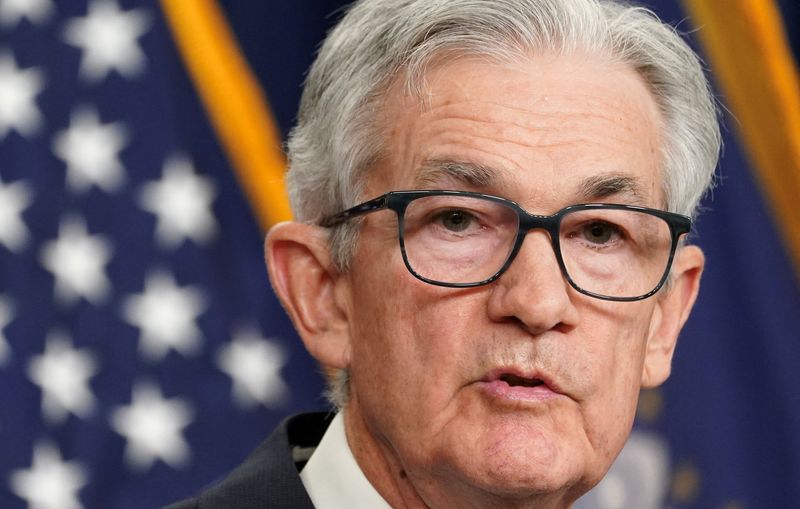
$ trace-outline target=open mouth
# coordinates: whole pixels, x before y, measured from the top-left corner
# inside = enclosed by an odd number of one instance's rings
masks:
[[[537,387],[545,384],[543,381],[537,378],[528,378],[519,376],[512,374],[503,374],[498,378],[512,387]]]

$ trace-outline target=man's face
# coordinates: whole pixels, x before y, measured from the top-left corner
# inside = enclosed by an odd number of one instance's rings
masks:
[[[579,294],[569,286],[560,272],[547,232],[531,231],[512,265],[498,281],[473,289],[440,288],[418,281],[405,269],[398,244],[395,213],[384,211],[365,216],[352,268],[344,279],[350,338],[348,364],[351,376],[351,401],[347,410],[349,436],[358,458],[360,434],[377,443],[382,455],[402,469],[424,498],[436,498],[434,485],[457,486],[502,497],[517,497],[574,488],[575,497],[601,478],[624,443],[632,425],[640,385],[661,382],[643,377],[648,339],[659,318],[659,297],[631,303],[606,302]],[[428,73],[423,101],[391,92],[384,110],[388,146],[383,159],[370,173],[365,199],[393,190],[416,189],[460,189],[494,194],[514,200],[531,213],[548,215],[574,203],[601,202],[635,204],[662,209],[660,115],[644,81],[631,70],[593,56],[538,58],[512,66],[465,59],[436,67]],[[442,160],[480,166],[491,176],[480,183],[441,168]],[[627,182],[625,186],[592,194],[603,181]]]

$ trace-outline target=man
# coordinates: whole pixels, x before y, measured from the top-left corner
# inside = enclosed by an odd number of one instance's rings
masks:
[[[289,142],[289,190],[298,221],[277,225],[269,232],[265,251],[272,283],[310,353],[328,370],[337,415],[302,415],[289,420],[232,476],[182,507],[437,507],[568,508],[603,477],[630,433],[640,388],[659,386],[668,376],[677,337],[694,303],[704,262],[701,250],[684,242],[699,200],[711,182],[720,144],[714,103],[696,56],[674,31],[645,10],[606,0],[364,0],[354,4],[326,41],[308,77],[297,125]]]

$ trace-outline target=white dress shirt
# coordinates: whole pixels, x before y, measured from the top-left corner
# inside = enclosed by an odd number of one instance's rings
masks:
[[[316,509],[392,509],[389,505],[374,488],[367,479],[358,465],[347,442],[342,412],[336,415],[307,463],[300,473],[300,477],[306,490]]]

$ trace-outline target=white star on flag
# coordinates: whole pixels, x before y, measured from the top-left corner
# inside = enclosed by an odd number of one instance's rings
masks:
[[[159,388],[151,383],[141,382],[134,385],[131,405],[119,408],[112,413],[111,424],[115,431],[125,437],[127,441],[125,456],[126,462],[133,470],[144,471],[150,468],[157,458],[173,468],[179,468],[185,465],[190,457],[191,451],[182,434],[183,430],[193,419],[193,412],[189,404],[179,398],[164,399]]]
[[[190,286],[178,287],[171,275],[164,272],[154,271],[147,276],[143,293],[129,297],[124,302],[122,311],[124,319],[141,330],[141,336],[139,346],[140,353],[149,360],[162,360],[172,348],[184,355],[191,355],[199,350],[201,339],[201,333],[196,323],[197,317],[207,308],[207,300],[199,289]]]
[[[54,445],[46,442],[41,442],[34,445],[32,465],[30,469],[18,470],[12,473],[10,477],[10,488],[18,496],[26,501],[29,509],[82,509],[78,496],[78,491],[87,484],[88,476],[86,470],[79,462],[71,461],[66,462],[62,460],[60,452]]]
[[[111,245],[103,236],[98,235],[92,236],[88,234],[84,221],[76,217],[67,217],[60,223],[58,239],[45,243],[42,249],[40,259],[43,266],[52,273],[55,279],[55,295],[63,304],[72,304],[81,296],[96,306],[107,299],[111,289],[111,285],[103,267],[111,260]]]
[[[33,100],[44,89],[44,79],[40,70],[35,68],[30,68],[23,70],[18,68],[13,57],[10,53],[3,51],[0,55],[0,141],[12,130],[24,136],[28,137],[36,132],[42,124],[42,117]]]
[[[93,184],[110,193],[120,188],[125,179],[124,168],[119,159],[119,153],[127,144],[127,130],[121,122],[101,124],[96,112],[87,108],[80,108],[72,114],[69,128],[56,134],[53,144],[53,152],[67,164],[67,182],[72,191],[87,192]]]
[[[21,181],[6,185],[0,178],[0,244],[4,245],[13,252],[18,252],[28,243],[29,233],[22,219],[22,213],[33,201],[31,192],[26,184]]]
[[[3,332],[4,328],[13,320],[13,309],[8,298],[0,295],[0,366],[6,365],[11,356],[11,351],[7,341]]]
[[[33,357],[28,364],[28,375],[32,382],[42,389],[42,409],[44,417],[52,424],[62,424],[69,413],[85,419],[91,416],[95,408],[96,400],[89,387],[89,379],[98,373],[96,361],[87,349],[78,350],[73,348],[70,340],[63,333],[53,332],[48,335],[44,354]]]
[[[216,230],[216,224],[211,208],[216,191],[210,178],[197,175],[189,159],[183,156],[171,156],[165,162],[161,180],[144,184],[140,194],[140,206],[157,216],[156,238],[161,245],[168,248],[175,248],[185,239],[191,239],[198,244],[206,242],[212,238]]]
[[[281,368],[286,364],[287,356],[278,343],[261,338],[255,331],[247,330],[235,336],[229,344],[220,348],[217,355],[217,366],[232,378],[234,399],[242,408],[251,408],[258,404],[273,408],[287,402],[289,395],[289,390],[280,375]]]
[[[70,20],[65,24],[64,35],[65,41],[80,48],[83,52],[79,74],[84,81],[95,82],[102,81],[113,69],[128,80],[144,72],[146,58],[137,41],[147,30],[150,24],[148,14],[142,8],[125,11],[120,10],[116,2],[111,0],[93,0],[89,3],[87,16]]]
[[[10,28],[17,25],[22,18],[26,18],[32,23],[37,24],[41,24],[49,20],[53,13],[53,6],[50,0],[0,0],[0,25]]]

